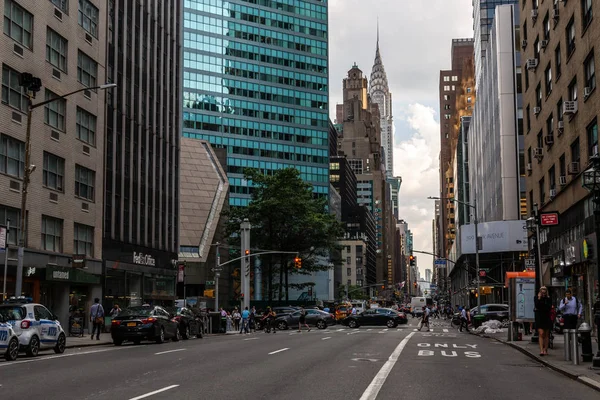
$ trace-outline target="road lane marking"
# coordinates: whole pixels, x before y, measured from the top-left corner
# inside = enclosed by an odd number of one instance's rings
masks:
[[[160,355],[169,353],[182,351],[187,350],[184,348],[179,348],[181,349],[177,349],[165,351],[155,353],[155,355]]]
[[[260,339],[257,337],[252,337],[254,338],[249,338],[243,339],[244,341],[255,340]]]
[[[332,338],[330,337],[326,337],[322,338],[322,340],[327,340]]]
[[[367,329],[367,333],[369,331],[372,331],[372,329]]]
[[[180,386],[178,385],[173,385],[160,389],[129,399],[130,400],[140,400],[154,395],[159,393],[164,392]]]
[[[393,367],[398,360],[401,353],[410,339],[415,333],[411,332],[403,339],[393,352],[374,378],[361,397],[360,400],[375,400]]]
[[[337,329],[337,332],[340,332],[346,330],[343,328],[341,329]]]
[[[285,348],[281,349],[268,353],[270,355],[271,355],[285,351],[289,350],[289,348]]]

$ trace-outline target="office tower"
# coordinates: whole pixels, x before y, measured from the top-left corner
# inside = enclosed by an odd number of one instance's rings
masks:
[[[251,198],[250,183],[244,180],[243,172],[246,167],[255,168],[266,174],[287,167],[296,167],[305,181],[311,183],[317,196],[327,196],[329,189],[328,46],[328,5],[324,2],[313,0],[286,2],[236,0],[224,2],[208,0],[189,0],[184,2],[183,128],[183,136],[206,140],[215,146],[227,148],[227,173],[230,184],[230,205],[235,206],[246,206]]]

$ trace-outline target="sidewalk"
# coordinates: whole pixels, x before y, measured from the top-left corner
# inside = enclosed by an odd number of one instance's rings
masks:
[[[523,341],[508,341],[508,334],[505,328],[503,333],[483,334],[479,336],[493,339],[510,346],[518,350],[547,367],[552,369],[595,389],[600,391],[600,369],[592,369],[591,362],[584,362],[580,360],[580,365],[573,365],[571,361],[564,361],[564,336],[554,333],[554,349],[549,349],[549,354],[543,357],[539,356],[539,343],[531,343],[531,336],[523,336]],[[594,349],[598,347],[593,346]]]
[[[113,343],[110,333],[102,333],[100,336],[100,340],[90,339],[90,335],[86,334],[83,337],[67,336],[66,341],[66,348],[80,348],[93,346],[108,345]]]

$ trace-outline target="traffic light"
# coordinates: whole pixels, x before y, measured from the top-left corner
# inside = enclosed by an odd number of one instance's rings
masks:
[[[245,251],[245,256],[249,256],[250,255],[250,251],[251,250],[247,249]]]
[[[294,262],[295,268],[300,269],[302,268],[302,262],[301,258],[297,257],[295,257]]]
[[[412,255],[411,254],[409,258],[410,262],[410,266],[415,266],[415,257]]]
[[[381,289],[384,290],[385,288],[384,284],[383,286],[382,284]]]

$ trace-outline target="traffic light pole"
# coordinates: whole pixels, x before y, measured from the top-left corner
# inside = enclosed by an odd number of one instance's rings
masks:
[[[241,235],[241,248],[243,252],[240,271],[241,279],[241,293],[243,294],[243,298],[241,306],[241,310],[244,310],[245,308],[250,306],[250,260],[251,260],[249,252],[250,248],[250,232],[251,226],[248,219],[244,219],[240,225]]]

